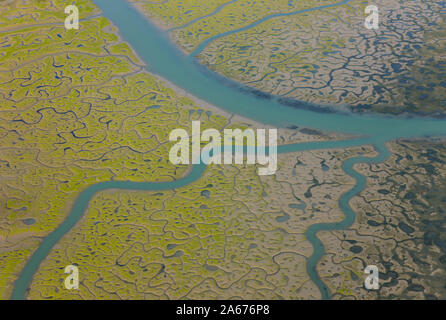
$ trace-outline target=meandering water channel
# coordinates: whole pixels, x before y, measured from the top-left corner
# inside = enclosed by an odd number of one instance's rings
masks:
[[[299,109],[283,105],[275,98],[264,98],[254,93],[249,93],[242,85],[206,70],[179,50],[169,39],[167,34],[157,28],[131,5],[126,0],[92,0],[102,11],[104,16],[109,19],[118,27],[121,37],[130,44],[137,53],[146,63],[149,71],[164,78],[193,95],[211,104],[231,112],[277,127],[285,127],[289,125],[357,135],[361,138],[339,141],[312,142],[279,146],[278,153],[334,148],[344,148],[367,144],[374,145],[379,154],[374,158],[357,157],[346,160],[343,164],[343,170],[355,179],[355,186],[339,198],[339,205],[346,218],[338,223],[320,223],[312,225],[305,234],[314,247],[314,253],[307,261],[307,270],[310,277],[319,288],[323,299],[330,299],[330,292],[320,278],[316,270],[317,263],[324,254],[324,246],[317,236],[318,231],[346,229],[355,221],[355,214],[349,205],[350,199],[365,188],[366,179],[352,168],[358,163],[376,163],[384,161],[389,155],[389,150],[385,147],[384,142],[404,137],[416,137],[432,135],[446,135],[446,121],[434,119],[391,117],[353,114],[325,113],[310,111],[315,106],[305,102],[298,102]],[[30,258],[14,284],[12,299],[24,299],[33,277],[40,265],[58,241],[76,225],[85,212],[91,199],[97,192],[108,189],[139,190],[162,190],[173,189],[185,186],[200,178],[205,169],[205,165],[194,165],[190,173],[184,178],[170,182],[141,182],[110,181],[95,184],[80,193],[65,221],[44,239],[38,248]],[[345,4],[346,0],[335,5]]]

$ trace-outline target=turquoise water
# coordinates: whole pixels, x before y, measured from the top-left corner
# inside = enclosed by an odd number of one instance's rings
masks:
[[[369,115],[326,113],[314,112],[307,110],[294,108],[280,104],[276,99],[262,99],[241,89],[240,85],[214,73],[205,70],[179,50],[169,39],[167,34],[161,31],[124,0],[93,0],[103,11],[105,16],[117,26],[123,39],[127,41],[147,64],[150,71],[163,77],[192,94],[212,104],[227,110],[258,121],[280,127],[284,127],[291,124],[324,130],[368,135],[389,140],[400,137],[405,137],[441,134],[445,132],[445,122],[433,119],[428,119],[374,116]],[[302,108],[312,107],[311,103],[299,102]]]
[[[238,1],[239,0],[231,0],[231,1],[223,3],[213,12],[194,19],[188,22],[181,26],[172,28],[168,30],[169,32],[172,31],[187,27],[195,23],[200,20],[207,18],[219,13],[225,7],[229,5]]]
[[[307,261],[307,269],[310,277],[319,288],[324,299],[331,297],[328,288],[324,285],[316,271],[316,265],[324,253],[324,246],[317,237],[317,232],[324,230],[338,230],[347,228],[354,222],[355,214],[349,205],[350,199],[365,188],[365,177],[353,170],[354,164],[365,162],[374,163],[384,161],[390,155],[383,142],[397,138],[431,135],[446,135],[446,122],[433,119],[403,118],[350,114],[323,113],[289,107],[281,104],[275,98],[265,99],[246,91],[238,84],[206,70],[185,55],[172,44],[165,32],[159,30],[124,0],[93,0],[102,10],[105,16],[117,26],[123,39],[130,44],[147,64],[150,71],[163,77],[192,94],[227,111],[239,114],[258,121],[279,127],[284,127],[291,124],[324,130],[362,135],[357,139],[341,141],[301,143],[277,147],[279,153],[332,148],[343,148],[367,144],[373,144],[379,152],[378,156],[372,159],[360,157],[347,160],[343,165],[344,171],[355,179],[356,183],[353,189],[342,195],[338,203],[345,214],[345,219],[337,223],[321,223],[312,225],[307,231],[307,237],[314,247],[314,253]],[[66,219],[58,228],[45,238],[24,267],[14,285],[11,299],[24,299],[32,279],[40,264],[46,257],[54,246],[81,218],[95,193],[108,189],[141,190],[163,190],[179,188],[199,179],[205,169],[205,165],[195,165],[186,177],[177,181],[156,183],[150,182],[139,183],[113,181],[100,183],[90,186],[79,195]],[[312,104],[300,102],[301,108],[312,108]]]
[[[194,57],[201,53],[211,42],[223,37],[233,34],[245,31],[257,26],[266,21],[274,18],[286,16],[291,16],[299,14],[311,12],[313,11],[326,9],[330,8],[349,3],[352,0],[344,0],[339,2],[315,7],[286,13],[279,13],[268,15],[246,26],[210,37],[210,38],[202,42],[189,56]]]
[[[355,179],[355,186],[350,190],[342,195],[339,200],[339,206],[345,215],[344,220],[336,223],[318,223],[310,226],[306,232],[306,237],[313,245],[314,251],[307,261],[307,271],[310,277],[320,290],[322,295],[322,299],[330,299],[330,293],[328,289],[321,280],[316,270],[317,264],[325,253],[325,250],[323,244],[317,236],[317,232],[322,231],[342,230],[350,227],[355,222],[355,213],[349,203],[351,199],[365,188],[366,184],[366,178],[353,169],[354,165],[361,163],[369,163],[371,164],[383,162],[389,157],[390,153],[389,151],[382,141],[374,146],[379,153],[375,158],[360,157],[352,158],[345,161],[342,166],[343,170],[349,175]]]

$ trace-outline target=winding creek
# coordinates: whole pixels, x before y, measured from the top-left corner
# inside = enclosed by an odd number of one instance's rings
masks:
[[[129,43],[146,64],[149,71],[164,78],[193,95],[213,105],[248,118],[277,127],[285,127],[289,125],[357,135],[359,138],[348,140],[303,143],[279,146],[278,153],[334,148],[344,148],[368,144],[374,145],[379,154],[374,158],[357,157],[346,160],[343,164],[343,170],[357,181],[353,188],[341,196],[338,203],[345,216],[344,220],[334,223],[320,223],[312,225],[305,234],[314,247],[314,253],[307,261],[307,270],[310,277],[320,290],[323,299],[329,299],[331,294],[320,278],[316,270],[317,263],[324,254],[324,246],[317,236],[318,231],[347,229],[355,221],[355,213],[349,205],[351,199],[365,188],[367,179],[352,168],[358,163],[378,163],[386,160],[390,153],[384,142],[400,138],[446,135],[446,121],[436,119],[392,117],[366,115],[316,112],[310,110],[317,106],[308,103],[296,101],[299,106],[295,108],[283,105],[274,97],[265,98],[228,79],[206,70],[172,44],[166,33],[157,28],[125,0],[92,0],[103,11],[103,15],[116,25],[122,38]],[[139,190],[162,190],[173,189],[188,185],[200,178],[206,167],[202,165],[194,165],[187,177],[171,182],[145,182],[141,183],[120,181],[101,182],[93,185],[80,193],[67,217],[62,224],[45,238],[24,267],[14,285],[11,299],[25,299],[32,279],[39,266],[59,240],[76,225],[85,212],[91,199],[97,192],[108,189]],[[345,0],[331,6],[344,4],[349,0]],[[205,46],[204,42],[196,51]],[[302,11],[309,12],[317,8]]]

